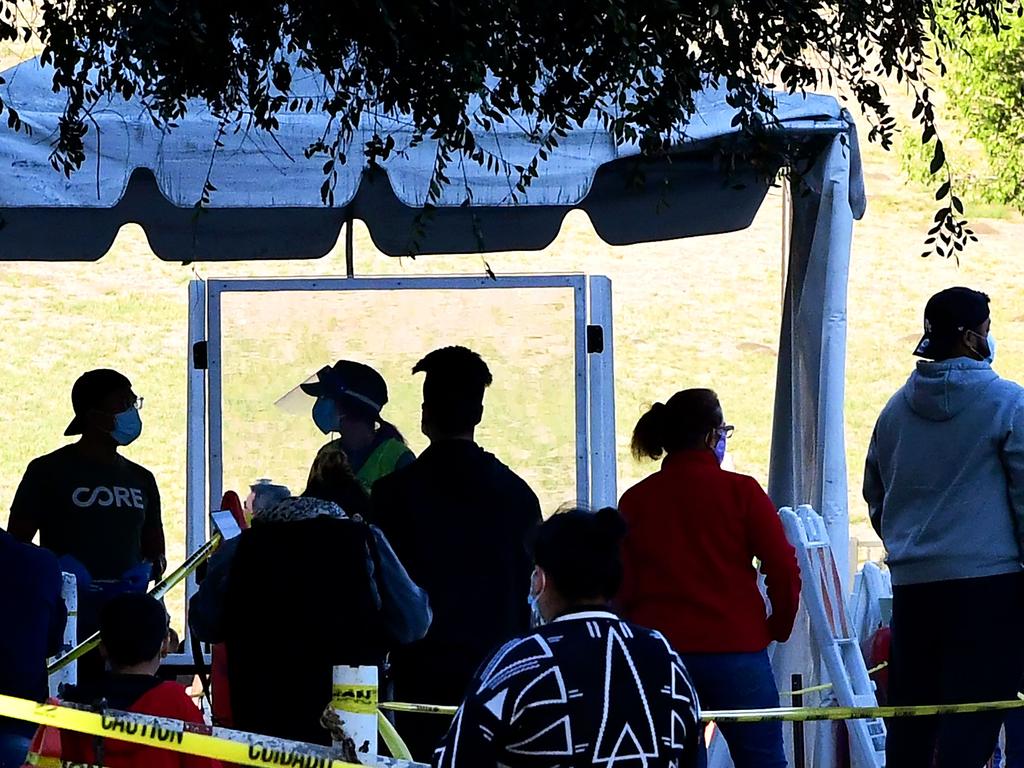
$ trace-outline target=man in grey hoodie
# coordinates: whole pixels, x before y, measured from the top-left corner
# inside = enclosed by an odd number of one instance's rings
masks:
[[[914,353],[924,359],[882,411],[872,437],[865,468],[864,493],[873,526],[885,545],[894,591],[889,703],[895,705],[975,702],[1014,699],[1024,667],[1024,575],[1021,564],[1021,536],[1024,532],[1024,388],[998,376],[991,367],[995,347],[990,334],[989,297],[982,293],[958,286],[932,296],[925,309],[925,333]],[[889,722],[887,764],[899,768],[978,768],[990,757],[1002,719],[1002,712],[934,717],[897,718]]]

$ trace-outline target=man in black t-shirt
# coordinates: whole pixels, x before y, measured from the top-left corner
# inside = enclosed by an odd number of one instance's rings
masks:
[[[163,574],[166,564],[159,494],[153,473],[119,455],[118,448],[132,443],[141,433],[140,409],[142,400],[136,396],[128,379],[116,371],[105,369],[84,373],[76,382],[71,393],[75,416],[64,435],[81,435],[80,440],[30,462],[12,504],[8,530],[16,538],[29,543],[38,531],[41,546],[54,552],[66,570],[100,583],[130,582],[129,588],[136,589]]]

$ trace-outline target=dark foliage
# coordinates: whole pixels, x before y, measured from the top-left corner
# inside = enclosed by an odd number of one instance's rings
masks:
[[[930,80],[944,71],[942,55],[980,23],[996,31],[1007,13],[1020,13],[1020,0],[966,0],[940,10],[929,0],[371,0],[37,0],[38,15],[31,23],[18,14],[15,0],[0,0],[0,40],[37,35],[44,46],[43,59],[55,67],[54,87],[67,94],[67,107],[52,157],[55,167],[70,175],[83,161],[91,111],[110,94],[141,98],[157,124],[171,127],[186,114],[188,98],[203,99],[222,120],[222,132],[240,126],[275,131],[283,111],[322,112],[324,133],[306,152],[324,159],[323,202],[333,204],[335,168],[357,151],[374,163],[404,149],[383,131],[359,148],[351,146],[355,129],[375,115],[404,116],[414,127],[414,141],[439,140],[430,201],[437,201],[453,157],[460,153],[498,173],[510,174],[519,193],[541,172],[544,159],[559,142],[594,110],[620,142],[635,142],[648,154],[658,154],[676,139],[696,92],[710,81],[724,81],[745,132],[758,132],[774,108],[762,85],[799,92],[839,83],[870,118],[870,139],[890,148],[896,126],[881,82],[890,77],[907,86],[915,97],[914,116],[933,151],[933,170],[945,167],[944,149],[935,131]],[[477,138],[494,124],[513,119],[537,142],[533,161],[513,167],[481,147]],[[942,185],[934,249],[944,255],[969,237],[952,179]],[[291,84],[307,71],[320,74],[328,85],[323,97],[297,94]],[[7,108],[8,126],[20,128],[19,115]]]

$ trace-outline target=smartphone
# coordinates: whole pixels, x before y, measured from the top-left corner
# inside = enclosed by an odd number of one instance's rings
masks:
[[[212,512],[211,517],[214,529],[219,532],[224,540],[228,540],[239,536],[241,532],[241,528],[231,512],[226,510]]]

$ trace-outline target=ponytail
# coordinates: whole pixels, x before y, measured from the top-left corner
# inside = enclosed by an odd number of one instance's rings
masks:
[[[605,507],[598,510],[594,515],[594,521],[600,538],[604,539],[605,545],[611,550],[617,551],[626,533],[626,525],[625,521],[617,509],[613,507]]]
[[[633,431],[631,443],[631,453],[637,461],[647,458],[653,460],[658,460],[667,449],[666,442],[666,434],[670,417],[667,405],[657,401],[638,421]]]
[[[632,435],[631,448],[633,456],[638,460],[646,458],[654,460],[660,459],[664,454],[686,449],[702,447],[707,435],[721,424],[723,419],[721,406],[717,396],[713,390],[696,388],[678,391],[665,403],[657,402],[638,420]]]
[[[403,435],[395,425],[378,416],[377,419],[379,426],[377,430],[377,434],[380,440],[383,441],[391,439],[396,440],[407,446],[408,444]]]

